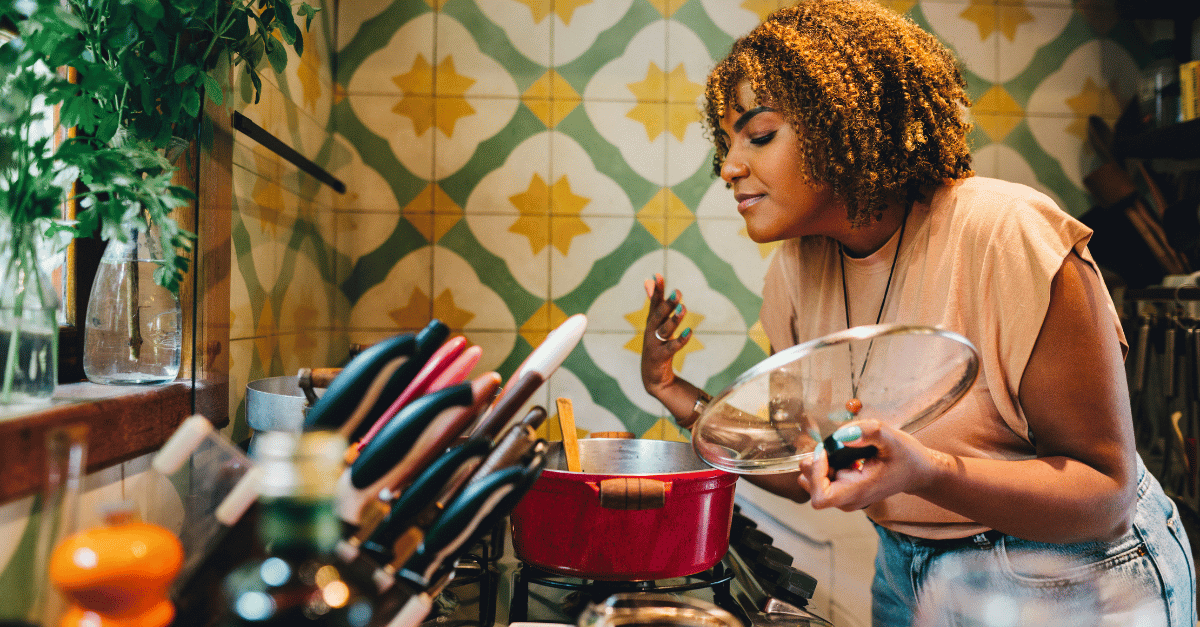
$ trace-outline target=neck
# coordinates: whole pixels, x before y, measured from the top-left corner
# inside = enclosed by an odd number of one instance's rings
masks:
[[[840,243],[843,250],[852,257],[866,257],[878,250],[899,230],[907,214],[903,206],[899,204],[892,204],[885,209],[881,218],[863,226],[853,227],[847,221],[847,229],[833,238]]]

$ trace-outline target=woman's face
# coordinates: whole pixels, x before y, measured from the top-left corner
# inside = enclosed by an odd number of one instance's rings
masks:
[[[736,106],[728,108],[720,126],[729,136],[729,151],[721,167],[721,177],[731,185],[738,203],[737,208],[745,220],[750,238],[759,243],[778,241],[805,235],[823,234],[838,238],[850,229],[845,207],[826,186],[806,182],[801,175],[803,164],[800,149],[800,138],[784,116],[767,105],[758,102],[748,82],[743,81],[737,88]]]

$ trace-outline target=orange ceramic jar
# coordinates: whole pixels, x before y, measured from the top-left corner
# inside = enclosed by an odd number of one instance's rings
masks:
[[[183,548],[176,536],[162,526],[127,519],[67,536],[52,552],[48,571],[52,583],[63,592],[70,604],[60,623],[63,627],[99,626],[108,627],[164,627],[173,620],[175,611],[169,597],[169,586],[183,565]]]

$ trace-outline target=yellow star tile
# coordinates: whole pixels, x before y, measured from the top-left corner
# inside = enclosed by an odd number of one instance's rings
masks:
[[[553,128],[581,103],[581,97],[557,72],[550,70],[531,85],[521,97],[522,102],[549,128]]]
[[[625,116],[643,125],[646,131],[648,141],[653,142],[663,133],[667,125],[665,104],[658,102],[645,102],[639,101]]]
[[[1101,86],[1096,84],[1091,77],[1087,77],[1078,94],[1067,99],[1066,103],[1073,112],[1082,116],[1094,114],[1105,116],[1117,116],[1121,111],[1121,104],[1113,84]]]
[[[765,20],[771,12],[779,8],[778,3],[773,0],[743,0],[740,7],[754,13],[758,16],[760,22]]]
[[[430,242],[436,241],[437,235],[432,217],[434,197],[437,188],[435,184],[430,184],[413,198],[401,211],[401,215],[410,222],[416,230]]]
[[[437,241],[456,225],[460,222],[464,214],[464,210],[438,185],[433,185],[433,209],[434,207],[432,241]]]
[[[531,11],[533,21],[536,25],[546,18],[554,9],[554,0],[516,0],[520,3],[529,7]]]
[[[406,95],[390,110],[397,115],[409,118],[413,124],[415,135],[422,136],[428,129],[434,125],[434,102],[432,98],[425,96],[410,96]]]
[[[414,287],[408,301],[404,306],[393,309],[388,312],[389,317],[394,321],[399,328],[422,328],[429,322],[434,305],[428,295],[419,288]]]
[[[694,215],[680,199],[668,188],[664,187],[640,210],[636,214],[638,220],[649,233],[664,246],[670,245],[695,219]]]
[[[340,104],[348,95],[348,93],[343,85],[339,83],[333,83],[333,104]]]
[[[310,332],[319,314],[318,310],[310,305],[299,305],[293,313],[293,321],[296,328],[300,330],[295,339],[295,344],[294,348],[297,352],[306,354],[310,352],[318,346],[317,341]]]
[[[252,194],[252,200],[258,208],[260,228],[262,232],[276,233],[285,210],[283,192],[277,181],[282,175],[279,160],[260,147],[256,147],[253,152],[257,170],[262,176],[256,178]]]
[[[538,173],[533,173],[526,191],[510,196],[509,200],[520,213],[520,217],[510,226],[509,231],[524,236],[529,240],[532,253],[536,255],[549,244],[550,235],[549,230],[549,215],[550,189]]]
[[[591,232],[590,227],[579,217],[582,211],[592,200],[572,193],[567,174],[558,179],[551,189],[551,201],[550,206],[553,217],[551,224],[551,240],[556,249],[564,256],[568,255],[571,243],[574,237]]]
[[[669,188],[664,188],[659,192],[664,195],[666,210],[666,221],[665,236],[668,241],[672,242],[695,221],[695,216],[691,209]]]
[[[916,0],[876,0],[880,5],[890,9],[895,12],[902,15],[905,14],[913,8],[916,4]]]
[[[452,292],[448,289],[441,292],[433,302],[432,311],[433,318],[440,320],[453,329],[460,329],[465,328],[475,316],[475,314],[457,306]]]
[[[700,124],[702,121],[702,116],[698,108],[693,104],[686,104],[672,103],[667,105],[667,125],[674,137],[680,142],[684,141],[687,130],[692,124]]]
[[[428,242],[435,242],[435,216],[431,213],[409,213],[403,215],[404,219],[410,223],[415,230],[422,234]]]
[[[666,96],[667,74],[653,62],[649,62],[645,78],[641,81],[627,84],[627,88],[631,91],[637,100],[637,103],[625,116],[640,123],[645,127],[649,141],[654,141],[665,129],[667,125],[665,107],[663,106]]]
[[[995,32],[1000,31],[1010,42],[1015,40],[1017,28],[1022,24],[1035,21],[1032,15],[1023,4],[1000,7],[996,6],[993,0],[971,0],[970,4],[959,16],[976,24],[979,32],[981,41],[985,40]]]
[[[418,94],[432,94],[434,85],[434,68],[423,55],[418,55],[409,71],[403,74],[396,75],[392,79],[394,84],[407,94],[413,93]]]
[[[765,354],[770,355],[771,351],[770,342],[767,336],[760,320],[756,322],[754,326],[748,331],[749,338],[762,349]]]
[[[519,334],[532,346],[536,347],[540,345],[550,331],[560,325],[568,317],[553,301],[547,301],[526,320],[519,330]]]
[[[464,96],[467,90],[478,81],[467,76],[457,73],[452,55],[448,55],[437,67],[435,73],[436,80],[435,89],[435,94],[440,97],[453,96]]]
[[[258,323],[255,330],[255,337],[254,341],[260,361],[264,364],[270,364],[277,341],[277,328],[274,311],[269,298],[265,298],[260,312]]]
[[[1005,137],[1020,123],[1024,116],[1024,110],[1001,85],[995,85],[977,100],[973,108],[976,125],[983,130],[992,141],[1000,141]]]
[[[661,440],[679,442],[689,442],[686,432],[676,424],[672,418],[664,417],[656,421],[654,425],[640,437],[646,439]]]
[[[688,77],[683,64],[679,64],[666,76],[669,101],[693,104],[702,96],[705,90],[705,85],[691,81]],[[697,110],[696,115],[700,115]]]
[[[649,0],[649,3],[665,18],[669,18],[688,0]]]
[[[554,9],[565,25],[569,25],[573,17],[573,13],[579,8],[592,3],[592,0],[553,0]]]
[[[631,340],[624,345],[625,349],[640,355],[643,347],[643,334],[645,323],[649,310],[649,299],[646,297],[640,310],[627,313],[623,316],[635,331]],[[674,355],[672,363],[676,371],[682,370],[688,354],[703,349],[704,345],[693,335],[690,341]],[[705,317],[688,309],[678,328],[680,332],[684,329],[691,328],[694,333]]]
[[[305,106],[309,111],[313,110],[323,95],[323,91],[315,65],[301,63],[297,69],[297,74],[301,85],[302,99]],[[308,47],[304,55],[307,56]]]

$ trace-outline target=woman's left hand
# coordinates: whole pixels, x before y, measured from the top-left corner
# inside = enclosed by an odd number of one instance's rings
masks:
[[[927,448],[910,435],[876,420],[863,420],[844,425],[832,435],[848,447],[875,446],[877,453],[848,468],[831,473],[827,456],[821,446],[811,457],[800,461],[799,483],[811,496],[812,506],[817,509],[836,507],[844,511],[856,511],[897,493],[913,491],[931,481],[936,471],[938,458],[945,455]]]

